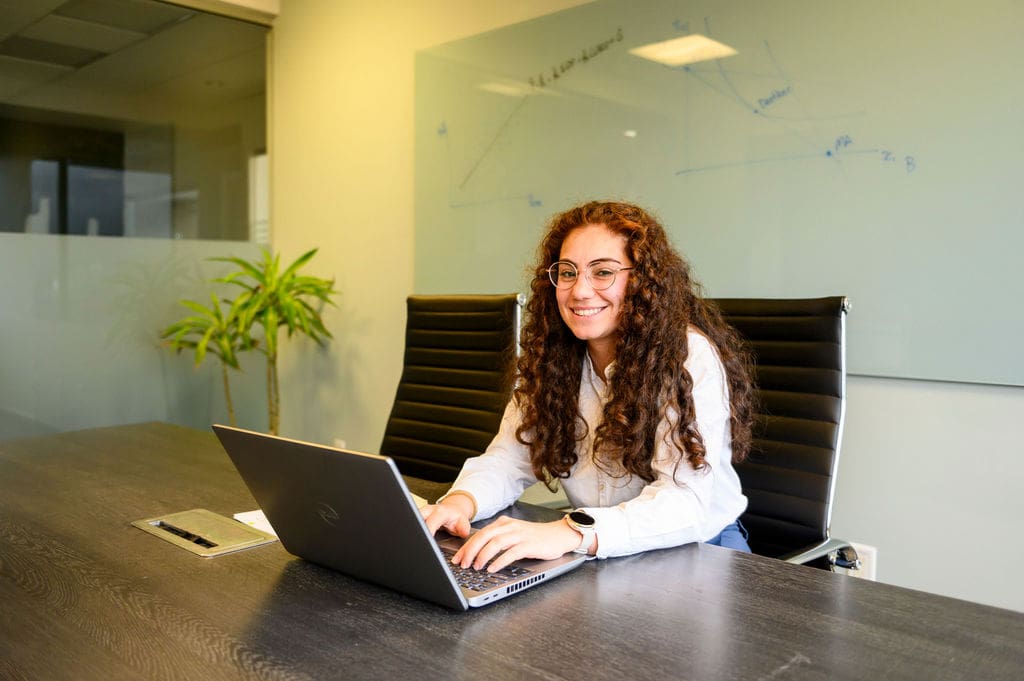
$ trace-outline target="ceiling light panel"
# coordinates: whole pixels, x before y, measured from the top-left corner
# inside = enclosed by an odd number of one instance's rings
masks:
[[[630,49],[630,53],[643,58],[673,67],[703,61],[728,57],[737,54],[735,49],[699,34],[692,34],[686,36]]]

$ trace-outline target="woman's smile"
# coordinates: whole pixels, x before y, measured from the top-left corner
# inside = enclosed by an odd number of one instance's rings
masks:
[[[577,307],[571,308],[575,315],[583,317],[591,317],[608,308],[605,306],[601,307]]]

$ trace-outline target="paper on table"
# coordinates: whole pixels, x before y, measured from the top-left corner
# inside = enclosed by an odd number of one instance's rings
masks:
[[[268,533],[276,537],[277,535],[262,510],[258,509],[253,511],[235,513],[233,517],[237,520],[243,523]],[[410,493],[418,508],[428,504],[427,500],[417,495]]]
[[[235,513],[233,516],[236,520],[272,535],[276,537],[277,535],[273,528],[265,516],[262,510],[258,509],[253,511]]]

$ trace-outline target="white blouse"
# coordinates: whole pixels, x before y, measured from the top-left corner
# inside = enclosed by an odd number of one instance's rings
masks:
[[[659,427],[652,467],[656,478],[650,484],[633,476],[615,477],[595,464],[592,447],[594,434],[609,396],[606,384],[596,373],[586,354],[579,392],[579,410],[588,425],[588,435],[577,447],[578,461],[561,484],[572,507],[584,510],[595,519],[598,542],[597,557],[605,558],[711,539],[744,512],[747,502],[732,462],[729,398],[724,368],[715,348],[705,336],[691,329],[688,333],[689,354],[685,365],[693,380],[693,395],[697,422],[706,450],[706,467],[697,472],[685,461],[676,466],[683,453],[668,437],[669,422],[676,417],[673,410]],[[528,449],[514,438],[521,415],[510,401],[496,436],[483,455],[467,460],[452,488],[469,492],[477,500],[477,519],[488,517],[512,504],[536,479],[531,468]],[[605,372],[613,380],[614,363]]]

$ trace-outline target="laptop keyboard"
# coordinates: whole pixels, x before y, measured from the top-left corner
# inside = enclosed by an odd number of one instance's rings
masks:
[[[486,591],[530,573],[531,571],[525,568],[514,566],[508,566],[494,573],[487,572],[486,569],[478,570],[471,568],[464,568],[449,562],[449,567],[454,575],[457,582],[461,587],[475,591]]]

